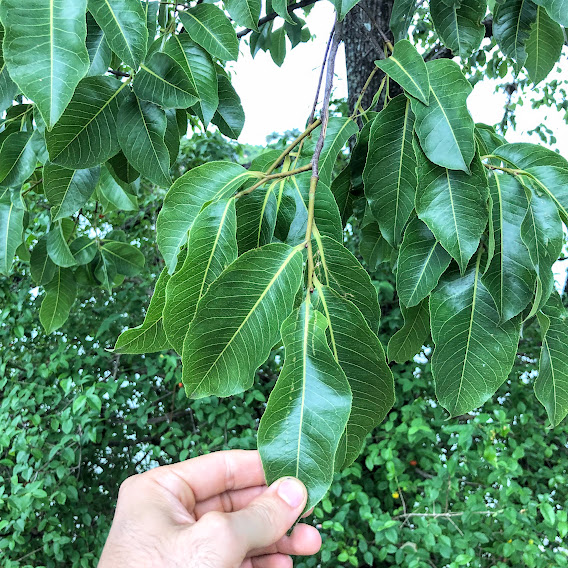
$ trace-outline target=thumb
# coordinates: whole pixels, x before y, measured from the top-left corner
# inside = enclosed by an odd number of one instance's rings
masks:
[[[305,507],[308,497],[306,488],[300,480],[290,477],[286,477],[275,482],[261,495],[249,503],[248,506],[234,513],[229,514],[229,521],[234,534],[240,539],[247,552],[254,549],[267,547],[275,543],[284,536],[301,514]]]

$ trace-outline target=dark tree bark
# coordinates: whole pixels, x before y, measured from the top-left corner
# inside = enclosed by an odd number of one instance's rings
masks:
[[[346,62],[348,85],[348,97],[349,107],[351,112],[369,75],[375,67],[374,62],[375,60],[384,58],[383,46],[385,42],[381,32],[393,43],[393,37],[389,27],[390,18],[394,0],[361,0],[346,16],[343,28],[343,37],[345,45]],[[375,75],[363,98],[362,104],[365,109],[371,104],[373,97],[380,85],[384,74],[379,70]],[[400,90],[395,93],[391,88],[391,95],[399,94]]]

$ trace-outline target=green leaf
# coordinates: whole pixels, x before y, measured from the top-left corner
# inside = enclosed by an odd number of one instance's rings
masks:
[[[97,196],[105,212],[113,209],[125,211],[133,211],[138,210],[138,201],[136,195],[128,192],[122,185],[117,182],[110,172],[106,165],[101,167],[99,181],[97,187]]]
[[[403,88],[407,93],[416,98],[424,104],[429,106],[430,94],[430,86],[428,70],[425,62],[414,46],[408,40],[404,39],[397,42],[391,56],[384,60],[375,61],[375,64],[387,74]]]
[[[403,230],[413,209],[417,184],[416,171],[416,158],[412,143],[413,135],[414,118],[410,109],[410,103],[403,94],[391,100],[373,121],[370,134],[368,157],[363,174],[366,198],[383,236],[391,246],[399,246]]]
[[[568,170],[568,161],[559,154],[550,149],[543,146],[527,143],[515,143],[511,144],[505,144],[495,149],[493,154],[504,159],[507,163],[515,168],[525,170],[535,167],[542,166],[553,166],[566,169]]]
[[[160,0],[144,0],[144,4],[143,8],[145,13],[147,29],[148,29],[148,37],[149,43],[153,41],[156,37],[157,33],[158,15],[161,4]]]
[[[408,30],[416,10],[416,0],[394,0],[390,20],[390,26],[396,42],[400,41],[408,35]]]
[[[462,277],[456,269],[446,273],[430,298],[430,306],[432,337],[436,346],[432,359],[432,371],[435,381],[437,398],[452,416],[458,416],[479,407],[490,398],[507,377],[513,365],[520,333],[520,316],[500,324],[500,317],[491,296],[481,281],[480,261],[482,256],[478,254],[477,261],[471,264]]]
[[[339,153],[353,135],[358,132],[357,124],[349,118],[339,117],[331,117],[329,121],[325,136],[324,143],[319,162],[319,180],[324,184],[329,186],[332,180],[334,167]],[[311,138],[306,141],[304,148],[303,155],[311,158],[322,127],[318,127],[311,133]]]
[[[336,176],[332,183],[330,188],[337,205],[340,212],[342,225],[345,225],[353,212],[353,205],[354,197],[351,191],[351,167],[348,165]]]
[[[82,169],[94,167],[106,161],[120,150],[117,137],[116,124],[120,106],[126,96],[128,83],[122,83],[111,77],[89,77],[80,82],[68,107],[55,127],[46,133],[46,140],[50,161],[71,169]]]
[[[87,32],[86,45],[90,61],[90,66],[86,76],[96,76],[106,74],[110,66],[112,58],[112,51],[105,38],[104,33],[98,25],[89,11],[87,14]]]
[[[207,291],[210,285],[237,257],[235,198],[228,200],[220,200],[207,205],[197,216],[190,231],[187,247],[189,252],[181,269],[173,274],[166,287],[166,297],[163,318],[166,335],[171,346],[181,355],[185,336],[194,317],[198,302]]]
[[[196,93],[199,99],[193,107],[205,126],[211,121],[219,104],[217,73],[209,55],[203,48],[193,42],[186,33],[173,35],[165,44],[164,52],[173,58],[184,70],[192,86],[192,92]]]
[[[183,369],[183,380],[188,396],[195,398],[213,395],[228,396],[244,391],[252,386],[255,371],[267,358],[272,348],[280,339],[280,326],[290,312],[302,278],[302,255],[299,249],[278,243],[273,243],[246,253],[233,262],[212,284],[198,303],[194,319],[185,338],[182,357]]]
[[[44,234],[38,241],[31,252],[30,265],[31,274],[32,278],[36,284],[41,285],[46,284],[52,280],[55,274],[56,266],[50,258],[47,252],[47,239]]]
[[[224,0],[224,5],[230,16],[238,25],[258,31],[258,26],[257,24],[260,17],[261,7],[261,0]]]
[[[92,195],[98,182],[100,174],[100,167],[80,170],[70,170],[55,164],[48,163],[43,168],[43,183],[46,198],[52,206],[51,214],[53,221],[72,215],[81,209]]]
[[[156,52],[150,58],[147,64],[142,64],[140,70],[136,75],[133,84],[134,93],[140,98],[154,103],[166,109],[173,108],[184,109],[196,103],[198,99],[197,92],[185,71],[175,60],[166,53]]]
[[[376,288],[372,283],[368,274],[351,252],[342,244],[326,236],[321,236],[316,235],[317,244],[316,269],[316,276],[323,285],[328,286],[342,297],[351,301],[361,312],[373,332],[377,331],[380,319],[380,310]]]
[[[482,279],[484,285],[494,299],[502,321],[506,321],[523,311],[533,298],[536,281],[536,273],[531,263],[527,248],[522,241],[521,227],[527,211],[528,204],[524,189],[517,179],[507,175],[494,174],[490,179],[490,190],[493,203],[492,218],[495,241],[495,251],[491,262]]]
[[[71,99],[77,85],[89,69],[89,57],[85,44],[87,31],[85,15],[86,11],[86,0],[33,0],[23,3],[18,0],[3,0],[0,4],[0,17],[5,28],[5,35],[3,45],[3,55],[12,79],[22,91],[25,96],[36,104],[50,130],[58,121]]]
[[[117,122],[117,130],[119,143],[124,154],[133,167],[158,186],[169,187],[171,183],[169,171],[170,167],[170,156],[164,140],[167,123],[165,111],[152,103],[139,99],[132,93],[121,106]]]
[[[427,62],[431,88],[430,103],[427,107],[415,99],[411,99],[412,109],[416,117],[415,128],[422,148],[430,161],[447,168],[469,172],[469,167],[475,154],[474,123],[467,108],[466,100],[473,89],[456,62],[445,59],[439,59]]]
[[[222,11],[217,7],[211,4],[200,4],[188,10],[179,13],[180,18],[187,32],[192,40],[201,46],[214,57],[226,61],[234,60],[238,59],[239,45],[238,39],[231,23]]]
[[[531,26],[535,22],[537,15],[537,7],[532,0],[505,0],[503,3],[497,4],[494,11],[493,24],[493,36],[504,54],[515,62],[517,70],[523,66],[527,58],[526,43],[530,35]]]
[[[151,353],[171,348],[164,330],[162,314],[165,305],[166,297],[166,287],[170,277],[166,268],[164,268],[161,273],[157,281],[144,321],[141,325],[123,332],[118,338],[113,351],[114,353],[135,354]]]
[[[127,184],[130,184],[137,180],[140,176],[139,172],[133,168],[124,155],[125,154],[121,151],[114,156],[107,162],[107,166],[113,172],[117,179]]]
[[[362,227],[361,232],[361,238],[359,246],[359,252],[366,264],[370,272],[376,271],[381,264],[389,261],[391,257],[392,248],[382,236],[378,225],[375,221]]]
[[[62,326],[69,317],[70,309],[76,298],[77,291],[75,278],[72,270],[65,268],[57,267],[53,278],[45,287],[45,296],[42,302],[39,315],[41,323],[48,335]]]
[[[13,187],[21,186],[34,172],[37,162],[37,157],[34,142],[34,137],[32,133],[28,132],[14,132],[5,139],[0,150],[0,188]]]
[[[568,314],[557,292],[553,292],[547,302],[537,316],[541,330],[542,344],[539,363],[539,372],[534,384],[534,389],[536,397],[546,409],[552,427],[558,426],[568,413],[568,342],[566,341],[568,332]]]
[[[429,162],[419,148],[415,145],[416,154],[418,159],[418,177],[419,183],[416,195],[416,210],[419,218],[423,220],[439,242],[459,264],[460,269],[463,273],[470,259],[477,249],[482,234],[486,227],[488,219],[487,203],[489,192],[484,168],[478,158],[473,161],[471,175],[459,171],[443,168]]]
[[[117,54],[130,68],[137,69],[146,54],[148,45],[148,33],[145,10],[141,1],[137,0],[88,0],[88,6],[89,10],[103,31],[107,41],[113,52]]]
[[[480,155],[486,155],[491,153],[498,147],[506,143],[504,138],[496,133],[494,127],[481,123],[477,123],[475,126],[475,137]]]
[[[180,146],[180,132],[178,127],[177,116],[176,116],[178,112],[184,113],[187,111],[183,110],[168,109],[165,111],[166,117],[166,130],[164,136],[164,141],[168,150],[170,166],[174,164],[179,154]]]
[[[440,277],[450,264],[451,257],[440,244],[426,225],[419,218],[414,218],[409,224],[405,232],[404,238],[399,254],[397,268],[397,291],[402,303],[409,308],[418,305],[436,286]]]
[[[14,98],[18,90],[17,86],[11,79],[7,67],[6,62],[4,59],[2,49],[2,43],[5,35],[4,28],[0,22],[0,112],[3,112],[11,106]]]
[[[525,185],[528,201],[528,207],[521,225],[521,240],[527,247],[530,259],[538,277],[535,302],[535,311],[541,305],[545,303],[554,288],[554,276],[552,272],[552,266],[561,253],[563,242],[563,236],[562,223],[556,206],[552,198],[547,194],[542,192],[538,186],[530,188]],[[525,184],[531,181],[524,178]]]
[[[297,22],[293,18],[293,14],[288,12],[288,0],[272,0],[272,8],[274,12],[275,12],[287,22],[295,27],[297,26]]]
[[[406,308],[402,303],[400,306],[404,321],[404,326],[393,335],[389,341],[388,346],[388,356],[389,360],[402,364],[412,360],[415,355],[419,353],[430,332],[430,318],[428,300],[425,298],[418,304],[412,307]]]
[[[282,27],[273,32],[271,36],[270,51],[271,56],[274,62],[277,66],[281,67],[285,59],[286,55],[286,32],[284,27]]]
[[[205,203],[219,199],[227,198],[241,187],[245,181],[254,175],[238,164],[230,162],[210,162],[191,170],[185,174],[174,183],[165,197],[163,206],[157,220],[157,243],[171,274],[176,266],[178,253],[187,240],[188,233],[196,217]]]
[[[555,509],[550,503],[544,502],[540,504],[540,511],[546,524],[552,527],[556,525],[556,520]]]
[[[345,17],[348,12],[360,1],[358,0],[331,0],[336,9],[338,21],[342,21]]]
[[[20,194],[20,189],[0,191],[0,274],[7,275],[9,274],[17,249],[23,241],[25,206]]]
[[[118,241],[110,241],[104,243],[101,249],[101,254],[106,260],[115,264],[117,273],[129,277],[135,276],[141,272],[145,264],[145,257],[139,249],[132,245]]]
[[[279,182],[273,182],[269,187],[259,188],[249,194],[239,198],[236,206],[237,222],[237,233],[238,251],[240,255],[249,250],[268,244],[272,241],[276,224],[277,208],[277,199],[274,192]]]
[[[320,313],[312,308],[309,298],[282,323],[282,335],[285,351],[284,366],[270,397],[258,430],[258,446],[268,484],[284,476],[292,476],[301,480],[308,490],[307,511],[319,502],[331,485],[337,448],[349,417],[351,405],[351,394],[349,384],[342,369],[334,358],[326,339],[327,319]]]
[[[527,57],[525,62],[525,66],[531,79],[535,85],[545,79],[558,61],[560,57],[564,43],[564,33],[561,26],[549,17],[544,8],[537,6],[536,19],[532,26],[530,34],[526,43],[526,49]],[[568,11],[568,2],[565,9]]]
[[[239,97],[228,78],[223,75],[218,75],[218,91],[219,101],[217,109],[211,122],[220,128],[221,133],[230,138],[234,139],[238,138],[244,126],[245,116]]]
[[[369,327],[360,311],[353,303],[316,281],[317,297],[314,301],[315,305],[326,317],[329,323],[328,333],[332,353],[347,377],[352,393],[352,408],[341,445],[343,461],[339,464],[336,458],[336,469],[343,469],[351,464],[360,453],[367,435],[383,420],[395,401],[393,375],[386,362],[383,347],[375,334]]]
[[[568,4],[567,0],[534,0],[535,4],[536,4],[545,8],[549,16],[555,21],[564,27],[568,27]]]
[[[469,57],[473,52],[477,51],[485,35],[485,27],[482,22],[487,10],[487,0],[463,0],[459,3],[450,5],[444,0],[432,0],[430,4],[430,12],[436,30],[445,45],[455,54],[463,58]]]
[[[90,263],[95,258],[97,251],[97,244],[95,240],[91,240],[88,236],[81,236],[70,243],[69,248],[75,259],[78,265],[82,265]]]
[[[73,228],[74,223],[69,219],[63,219],[52,224],[47,235],[47,252],[52,261],[58,266],[66,268],[77,265],[75,258],[71,252],[67,241]]]

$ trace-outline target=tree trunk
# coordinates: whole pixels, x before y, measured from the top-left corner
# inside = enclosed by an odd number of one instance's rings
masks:
[[[348,85],[348,101],[351,112],[368,77],[375,67],[374,62],[375,60],[384,58],[383,46],[385,42],[381,32],[393,43],[393,37],[389,27],[390,17],[394,0],[361,0],[346,16],[343,28],[343,37],[345,45],[346,62]],[[362,100],[362,107],[368,108],[384,76],[383,72],[379,70],[374,77]],[[391,87],[391,96],[402,92],[398,89],[396,93]]]

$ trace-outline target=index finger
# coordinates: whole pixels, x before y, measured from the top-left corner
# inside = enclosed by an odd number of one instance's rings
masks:
[[[212,453],[154,470],[148,473],[160,471],[160,476],[167,472],[189,486],[194,496],[195,502],[199,502],[211,498],[224,492],[258,486],[265,484],[265,478],[259,454],[257,450],[227,450]]]

